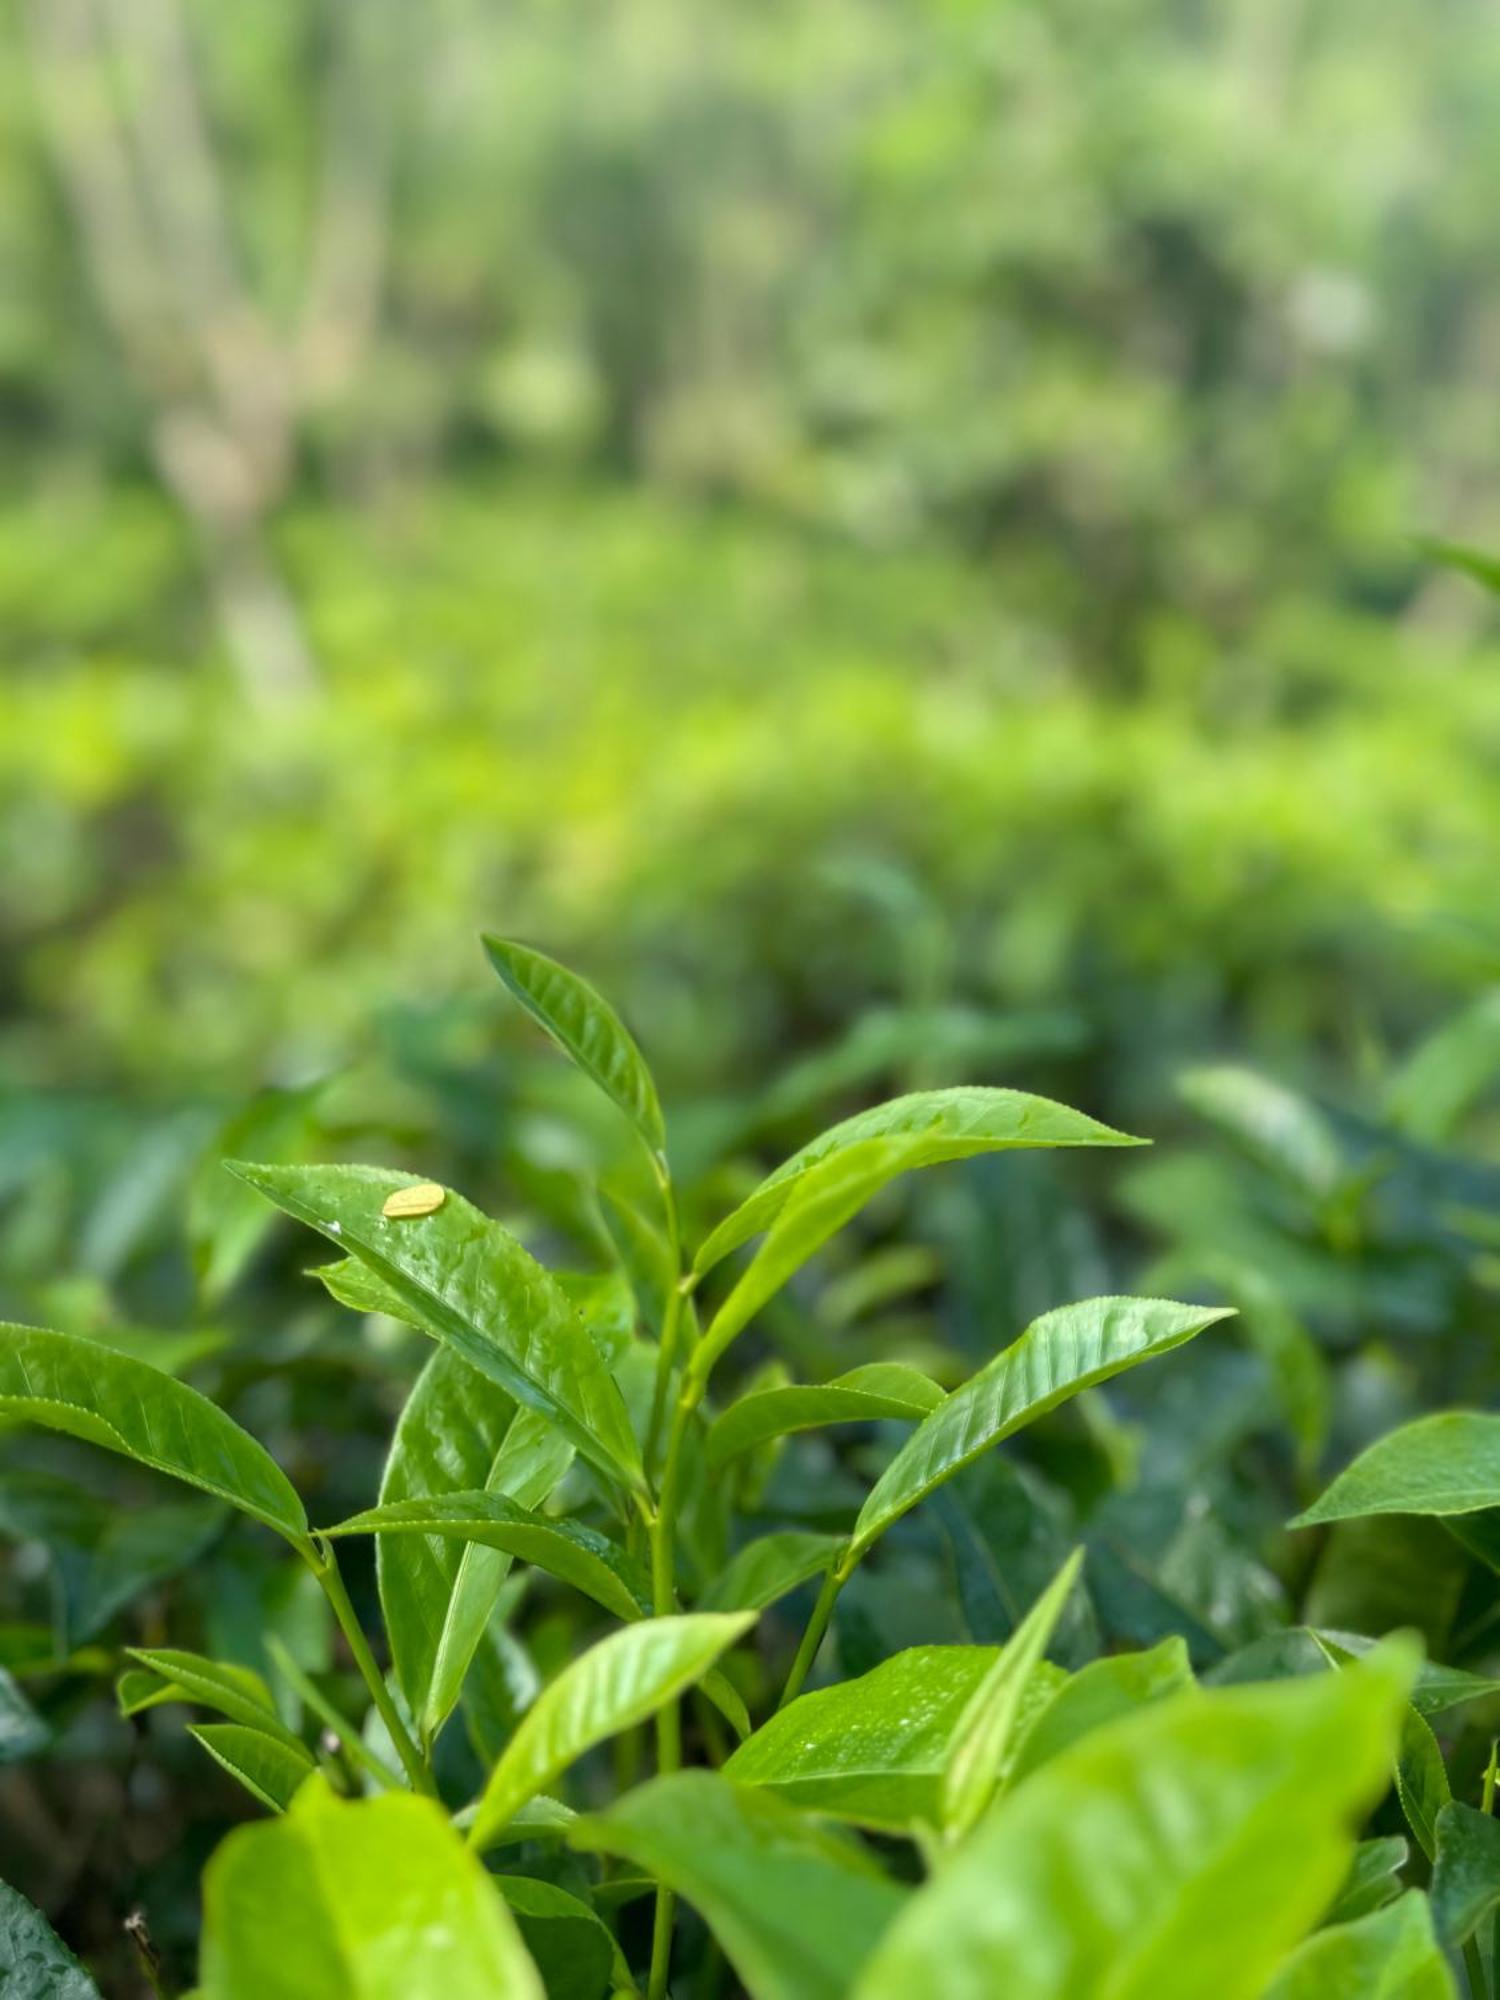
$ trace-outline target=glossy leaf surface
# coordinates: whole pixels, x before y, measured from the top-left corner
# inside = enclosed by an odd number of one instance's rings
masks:
[[[1105,1297],[1059,1308],[1032,1322],[1022,1335],[926,1418],[890,1464],[867,1499],[857,1522],[850,1555],[857,1557],[897,1519],[973,1459],[1082,1390],[1173,1349],[1231,1314],[1228,1309],[1195,1307],[1162,1300]]]
[[[562,1670],[529,1707],[491,1774],[480,1801],[470,1840],[483,1848],[529,1799],[543,1790],[587,1749],[649,1717],[663,1704],[700,1680],[722,1653],[755,1624],[753,1613],[699,1614],[648,1619],[606,1637]]]
[[[205,1397],[146,1363],[124,1356],[78,1336],[0,1323],[0,1414],[78,1437],[199,1488],[271,1527],[299,1546],[307,1545],[307,1519],[296,1491],[264,1448]]]
[[[641,1617],[650,1600],[646,1579],[617,1544],[582,1523],[533,1511],[499,1493],[468,1491],[428,1498],[420,1497],[378,1506],[323,1531],[331,1537],[359,1534],[436,1536],[481,1544],[542,1569],[577,1588],[625,1620]]]
[[[1054,1101],[1014,1090],[964,1086],[914,1093],[882,1103],[835,1125],[785,1161],[706,1239],[694,1263],[701,1273],[772,1224],[801,1178],[833,1155],[873,1140],[918,1141],[914,1149],[901,1148],[892,1156],[895,1172],[1012,1148],[1076,1146],[1130,1146],[1144,1143]]]
[[[1087,1737],[1005,1796],[944,1869],[913,1897],[857,1985],[858,2000],[992,2000],[1067,2000],[1103,1992],[1119,2000],[1257,2000],[1283,1957],[1320,1916],[1340,1886],[1353,1849],[1353,1823],[1386,1785],[1397,1726],[1416,1661],[1403,1648],[1338,1674],[1269,1687],[1183,1693]]]
[[[511,1234],[455,1193],[434,1213],[411,1219],[388,1219],[380,1213],[387,1196],[417,1177],[362,1166],[282,1167],[229,1163],[234,1171],[290,1215],[357,1255],[406,1303],[416,1323],[521,1402],[550,1417],[577,1448],[606,1474],[638,1488],[642,1482],[640,1453],[621,1394],[589,1333],[554,1279]]]
[[[316,1769],[315,1759],[305,1748],[286,1737],[236,1723],[190,1725],[188,1733],[259,1802],[277,1813],[287,1811],[300,1787]]]
[[[944,1646],[908,1648],[861,1677],[800,1696],[765,1723],[724,1765],[725,1775],[741,1785],[769,1788],[795,1806],[878,1829],[905,1831],[918,1822],[939,1823],[943,1774],[953,1736],[968,1705],[1000,1655],[991,1647]],[[1044,1663],[1031,1677],[1018,1729],[1041,1713],[1066,1676]]]

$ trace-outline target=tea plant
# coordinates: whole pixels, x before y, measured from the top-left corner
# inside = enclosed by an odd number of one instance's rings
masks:
[[[910,1646],[843,1680],[825,1678],[824,1644],[842,1591],[924,1505],[994,1447],[1137,1364],[1166,1355],[1230,1316],[1223,1307],[1105,1296],[1047,1310],[957,1387],[906,1360],[862,1360],[829,1380],[796,1383],[780,1362],[730,1371],[806,1263],[902,1174],[987,1153],[1139,1143],[1066,1106],[1010,1089],[917,1091],[845,1120],[791,1156],[703,1234],[687,1232],[657,1091],[640,1050],[604,999],[571,972],[517,943],[488,940],[491,961],[518,1001],[633,1128],[644,1169],[596,1191],[618,1266],[606,1275],[555,1271],[456,1191],[388,1167],[229,1163],[238,1179],[342,1253],[316,1274],[337,1301],[415,1329],[435,1344],[397,1420],[375,1505],[319,1528],[268,1451],[212,1401],[147,1362],[72,1333],[0,1328],[0,1413],[85,1440],[198,1489],[280,1538],[326,1598],[368,1699],[363,1714],[274,1645],[275,1684],[240,1663],[165,1645],[132,1648],[117,1693],[129,1716],[172,1702],[211,1713],[191,1734],[270,1816],[228,1837],[205,1876],[202,2000],[400,1999],[724,1992],[727,1966],[754,2000],[909,2000],[912,1995],[1287,2000],[1342,1990],[1437,1996],[1454,1991],[1425,1896],[1403,1889],[1404,1842],[1354,1837],[1397,1766],[1407,1812],[1491,1842],[1447,1805],[1425,1717],[1494,1685],[1419,1664],[1410,1644],[1311,1632],[1311,1652],[1217,1689],[1199,1687],[1180,1636],[1064,1669],[1047,1657],[1088,1584],[1085,1549],[1071,1552],[1001,1644]],[[860,1490],[830,1475],[820,1527],[767,1527],[764,1501],[791,1438],[854,1425],[879,1457]],[[80,2000],[97,1989],[25,1903],[7,1894],[0,1957],[17,1993]],[[345,1580],[341,1550],[373,1540],[383,1634],[367,1634]],[[1469,1943],[1479,1914],[1450,1885],[1439,1911],[1448,1942]],[[782,1644],[777,1608],[811,1597],[797,1644]]]

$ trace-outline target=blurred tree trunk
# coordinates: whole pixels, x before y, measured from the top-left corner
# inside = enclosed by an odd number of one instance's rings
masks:
[[[24,18],[47,142],[75,218],[81,255],[145,408],[153,462],[193,527],[223,638],[247,696],[260,705],[306,697],[319,678],[301,615],[271,546],[268,526],[294,480],[303,421],[348,386],[376,334],[387,247],[391,166],[391,10],[380,0],[332,8],[333,53],[324,109],[321,172],[302,296],[293,327],[283,332],[259,305],[241,262],[182,0],[26,0]]]

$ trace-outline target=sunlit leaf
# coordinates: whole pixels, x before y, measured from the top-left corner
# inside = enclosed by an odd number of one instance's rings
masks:
[[[1332,1483],[1323,1495],[1290,1524],[1297,1527],[1371,1514],[1457,1515],[1500,1506],[1500,1417],[1470,1410],[1421,1417],[1369,1445]]]
[[[253,1670],[178,1649],[127,1648],[127,1654],[155,1677],[156,1687],[148,1696],[140,1687],[133,1687],[128,1701],[122,1691],[121,1711],[128,1714],[171,1701],[210,1707],[232,1721],[274,1736],[299,1749],[300,1745],[282,1723],[267,1686]]]
[[[1265,2000],[1455,2000],[1455,1988],[1435,1935],[1426,1897],[1410,1891],[1384,1909],[1355,1921],[1325,1929],[1303,1943],[1285,1964],[1265,1994]]]
[[[366,1802],[341,1803],[319,1779],[305,1786],[286,1818],[232,1832],[210,1862],[205,1881],[201,2000],[453,2000],[545,2000],[544,1989],[496,1887],[433,1802],[394,1792]]]
[[[894,1362],[863,1365],[823,1384],[774,1387],[751,1392],[729,1406],[711,1425],[706,1442],[706,1458],[711,1471],[774,1437],[836,1423],[892,1419],[919,1420],[944,1401],[944,1390],[919,1371]]]
[[[1023,1735],[1008,1776],[1012,1786],[1092,1732],[1142,1707],[1194,1685],[1185,1641],[1174,1636],[1145,1651],[1119,1654],[1093,1661],[1068,1678]]]
[[[315,1759],[305,1748],[286,1737],[236,1723],[189,1725],[188,1733],[259,1802],[278,1813],[287,1810],[300,1787],[316,1769]]]
[[[607,1636],[560,1672],[528,1709],[487,1782],[469,1838],[482,1849],[532,1796],[542,1791],[588,1748],[642,1721],[703,1677],[719,1656],[755,1623],[753,1613],[655,1617]]]
[[[1082,1390],[1173,1349],[1231,1314],[1229,1309],[1196,1307],[1158,1300],[1106,1297],[1061,1307],[1040,1318],[922,1422],[879,1479],[858,1516],[850,1556],[856,1558],[897,1519],[973,1459]]]

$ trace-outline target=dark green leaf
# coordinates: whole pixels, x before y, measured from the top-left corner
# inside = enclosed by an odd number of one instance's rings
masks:
[[[236,1723],[189,1725],[188,1733],[255,1798],[273,1811],[285,1813],[302,1784],[317,1769],[313,1756],[294,1740]]]
[[[605,1812],[578,1820],[569,1837],[574,1845],[624,1858],[671,1887],[695,1906],[714,1932],[751,2000],[844,2000],[863,1962],[902,1905],[903,1892],[883,1878],[859,1849],[826,1833],[779,1800],[735,1785],[722,1776],[695,1770],[659,1779],[625,1796]]]
[[[387,1219],[381,1209],[390,1193],[417,1184],[415,1177],[366,1166],[270,1168],[229,1161],[228,1166],[282,1209],[355,1254],[407,1303],[417,1324],[451,1346],[459,1356],[521,1402],[551,1418],[579,1450],[609,1477],[643,1488],[640,1451],[620,1392],[586,1328],[551,1275],[504,1229],[451,1191],[437,1210],[417,1218]]]
[[[1435,1817],[1435,1856],[1431,1888],[1432,1909],[1437,1932],[1449,1947],[1459,1947],[1472,1935],[1482,1920],[1500,1905],[1500,1822],[1491,1815],[1451,1800],[1440,1806]]]
[[[1413,1708],[1408,1708],[1402,1724],[1395,1770],[1397,1792],[1407,1821],[1424,1854],[1431,1860],[1436,1854],[1436,1825],[1439,1813],[1452,1797],[1446,1769],[1440,1749],[1430,1727]]]
[[[699,1597],[700,1610],[763,1609],[810,1578],[826,1570],[843,1546],[841,1537],[789,1529],[762,1536],[744,1546]]]
[[[649,1604],[648,1583],[622,1549],[598,1532],[572,1520],[536,1513],[496,1492],[474,1491],[408,1499],[370,1509],[324,1531],[330,1537],[359,1534],[440,1536],[483,1545],[543,1569],[578,1589],[624,1620],[639,1618]]]
[[[303,1550],[309,1546],[306,1516],[295,1490],[265,1449],[201,1394],[143,1362],[118,1355],[83,1337],[0,1323],[0,1414],[76,1436],[206,1491],[273,1528]]]
[[[84,1969],[59,1940],[39,1911],[9,1885],[0,1881],[0,1990],[8,2000],[100,2000],[98,1989]]]

